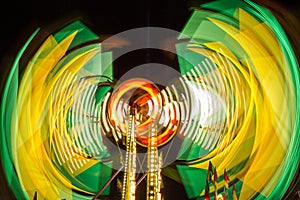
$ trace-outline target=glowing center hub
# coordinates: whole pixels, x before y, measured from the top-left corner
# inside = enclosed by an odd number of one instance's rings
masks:
[[[126,136],[127,135],[129,115],[134,115],[135,121],[135,134],[138,144],[144,146],[148,146],[149,142],[154,142],[158,145],[162,145],[169,141],[174,135],[178,127],[179,117],[179,109],[174,105],[177,103],[166,95],[162,95],[162,91],[165,94],[167,93],[163,90],[161,91],[154,83],[149,80],[137,78],[138,79],[132,79],[125,81],[116,87],[111,96],[108,102],[108,113],[110,121],[115,130]],[[149,135],[150,126],[154,124],[157,128],[157,133],[155,137]]]

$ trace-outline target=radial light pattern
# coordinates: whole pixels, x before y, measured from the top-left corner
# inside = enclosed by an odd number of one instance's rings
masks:
[[[109,178],[111,174],[111,164],[108,158],[110,156],[102,142],[102,131],[97,120],[100,114],[100,102],[107,91],[98,85],[109,85],[112,79],[111,52],[101,52],[101,44],[97,43],[86,45],[80,49],[82,44],[99,38],[80,22],[78,21],[67,26],[63,29],[47,38],[42,44],[23,71],[19,70],[19,57],[23,54],[26,47],[20,53],[13,67],[6,86],[2,106],[2,140],[2,144],[5,168],[10,185],[17,197],[32,199],[36,192],[39,197],[46,197],[50,199],[64,198],[69,199],[77,197],[81,199],[86,197],[73,191],[77,191],[87,195],[95,194],[99,189]],[[101,174],[101,180],[92,174]],[[28,42],[29,43],[38,32],[36,32]]]
[[[2,98],[1,109],[1,158],[8,182],[16,197],[23,199],[43,198],[52,199],[88,199],[111,195],[110,182],[124,169],[123,183],[117,178],[117,187],[121,188],[124,198],[135,196],[134,190],[141,180],[135,180],[140,172],[150,173],[147,183],[152,184],[155,177],[160,188],[162,176],[166,176],[183,185],[189,199],[211,199],[216,197],[231,199],[278,199],[282,197],[290,183],[299,164],[300,147],[299,132],[299,72],[297,60],[287,36],[274,16],[265,8],[250,1],[229,1],[221,0],[195,7],[193,13],[176,40],[176,51],[180,72],[156,63],[136,67],[125,75],[123,80],[115,80],[113,66],[113,52],[103,50],[98,36],[78,20],[52,33],[44,41],[38,41],[40,30],[35,31],[18,55],[10,71]],[[129,35],[137,41],[148,31],[159,38],[163,29],[148,28],[131,31],[142,35]],[[160,75],[160,70],[175,75],[170,80]],[[132,47],[132,51],[139,47],[144,48],[142,43]],[[164,191],[159,188],[156,191],[159,196]],[[158,48],[151,43],[149,48]]]
[[[205,115],[205,120],[199,130],[198,136],[190,135],[194,142],[191,149],[178,157],[184,161],[177,166],[189,197],[205,196],[206,191],[210,191],[212,198],[217,192],[221,194],[225,184],[224,169],[228,172],[230,179],[229,185],[237,187],[237,196],[241,199],[250,199],[281,198],[288,186],[299,163],[299,73],[297,61],[287,37],[280,25],[268,10],[250,1],[215,1],[196,8],[183,30],[181,38],[191,39],[186,43],[177,44],[177,49],[183,56],[179,58],[181,72],[191,83],[199,95],[199,103],[207,102],[202,98],[206,98],[208,102],[208,113],[202,112],[197,115],[201,124],[201,115]],[[218,187],[207,186],[206,179],[209,162],[213,163],[219,176]],[[231,191],[227,197],[234,198]]]

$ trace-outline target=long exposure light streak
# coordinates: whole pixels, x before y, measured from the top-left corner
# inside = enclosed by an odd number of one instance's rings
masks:
[[[299,132],[299,68],[297,56],[285,31],[271,12],[264,7],[249,0],[229,2],[222,0],[196,6],[181,32],[176,33],[178,37],[174,45],[176,50],[166,49],[177,56],[179,70],[157,63],[148,63],[138,66],[133,66],[119,80],[115,76],[114,60],[127,53],[146,48],[158,49],[163,36],[175,32],[164,28],[151,27],[139,28],[117,34],[131,40],[132,46],[116,51],[104,51],[97,35],[79,21],[72,22],[58,31],[51,33],[41,42],[37,40],[40,29],[34,32],[17,56],[6,81],[1,104],[1,158],[8,182],[15,196],[21,199],[45,198],[50,199],[86,199],[106,197],[119,193],[121,199],[138,199],[137,190],[143,180],[146,186],[145,199],[164,199],[164,175],[183,185],[188,198],[265,199],[281,198],[291,182],[299,164],[300,147]],[[22,57],[29,57],[28,63],[21,62]],[[32,54],[27,53],[27,49],[38,49]],[[117,187],[111,187],[115,180]]]

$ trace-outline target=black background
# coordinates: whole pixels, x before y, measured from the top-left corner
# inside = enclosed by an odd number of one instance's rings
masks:
[[[50,1],[34,0],[22,1],[10,0],[10,1],[0,1],[0,64],[1,92],[11,63],[19,50],[36,28],[55,23],[61,21],[65,22],[74,18],[82,19],[96,34],[115,34],[133,28],[149,26],[155,26],[169,28],[177,31],[181,30],[191,14],[189,7],[194,5],[198,5],[210,1],[192,0],[141,0],[121,1],[111,0],[107,1],[99,0],[54,0]],[[296,192],[300,191],[299,180],[299,169],[294,182],[288,190],[283,199],[300,199]],[[0,171],[0,199],[11,199],[11,192],[6,183],[1,166]],[[292,13],[298,16],[300,12],[300,7],[298,2],[280,0],[272,2],[276,2],[288,9]],[[176,190],[174,196],[176,196]]]

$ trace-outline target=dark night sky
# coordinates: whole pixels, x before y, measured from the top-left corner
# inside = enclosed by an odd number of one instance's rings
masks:
[[[1,16],[1,34],[0,43],[1,41],[0,54],[5,53],[7,48],[16,43],[17,46],[29,36],[35,28],[45,25],[51,24],[60,20],[64,21],[73,17],[78,17],[83,19],[86,23],[90,24],[95,32],[99,34],[113,34],[133,28],[147,26],[158,26],[180,30],[190,14],[188,10],[188,1],[178,0],[173,1],[169,0],[163,1],[154,0],[140,1],[115,1],[111,0],[107,1],[91,0],[64,0],[40,1],[34,0],[17,2],[13,0],[5,2],[9,5],[4,5],[4,2],[1,2],[0,10]]]
[[[148,26],[155,26],[169,28],[178,31],[180,31],[185,23],[188,19],[191,13],[188,9],[190,5],[199,5],[202,3],[209,2],[209,0],[139,0],[121,1],[111,0],[107,1],[99,0],[53,0],[49,1],[33,0],[24,1],[10,0],[8,1],[1,1],[0,6],[1,27],[0,30],[0,61],[10,55],[14,54],[20,49],[31,34],[37,27],[42,27],[46,25],[51,25],[60,21],[66,21],[75,17],[80,18],[87,24],[98,34],[113,34],[133,28]],[[299,13],[299,3],[295,6],[292,0],[272,0],[275,2],[279,2],[292,11]]]
[[[18,51],[36,28],[62,21],[66,21],[75,17],[81,19],[90,26],[93,31],[98,34],[115,34],[133,28],[149,26],[155,26],[173,29],[173,30],[180,31],[189,17],[191,13],[188,9],[190,5],[197,5],[197,2],[209,2],[204,0],[139,0],[120,1],[112,0],[105,1],[101,0],[53,0],[49,1],[35,0],[22,1],[10,0],[0,2],[0,17],[1,21],[0,36],[0,59],[1,85],[5,80],[6,74],[8,70],[5,66],[6,63],[12,62]],[[288,1],[280,0],[279,2],[290,10],[298,14],[300,10],[299,3],[295,5],[292,0]],[[0,199],[2,194],[10,190],[4,184],[3,173],[0,173]],[[295,188],[291,188],[291,196],[296,198],[295,194],[296,190],[300,190],[298,180],[298,184]]]
[[[41,27],[62,21],[66,21],[75,17],[80,18],[92,28],[92,30],[98,34],[113,34],[133,28],[148,26],[155,26],[169,28],[177,31],[181,30],[191,13],[188,9],[190,5],[199,5],[202,3],[209,2],[209,0],[137,0],[124,1],[108,0],[53,0],[49,1],[33,0],[24,1],[10,0],[8,1],[1,1],[0,6],[0,17],[1,21],[0,36],[0,61],[13,54],[22,47],[24,43],[31,34],[37,27]],[[273,2],[279,2],[290,10],[298,14],[299,12],[299,3],[295,4],[292,0],[273,0]]]

